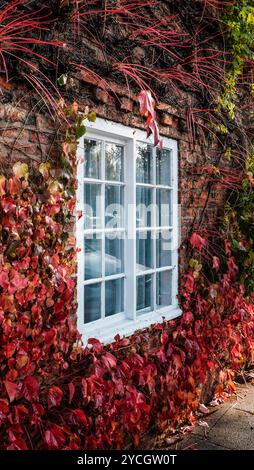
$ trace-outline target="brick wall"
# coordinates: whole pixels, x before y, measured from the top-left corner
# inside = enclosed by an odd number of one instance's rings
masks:
[[[203,132],[197,131],[196,138],[193,146],[190,146],[186,122],[186,109],[180,110],[160,101],[157,105],[157,112],[161,135],[169,137],[177,140],[179,149],[179,204],[181,204],[181,233],[180,268],[182,272],[186,263],[185,257],[186,243],[189,234],[193,227],[199,224],[202,216],[203,222],[213,225],[221,211],[224,202],[225,192],[214,185],[211,189],[204,172],[195,170],[202,165],[216,164],[220,150],[218,146],[206,139]],[[40,112],[37,104],[34,111],[27,91],[24,87],[14,86],[3,91],[0,115],[0,123],[1,173],[8,174],[15,161],[26,161],[32,167],[43,161],[50,160],[54,161],[57,157],[57,139],[59,124],[44,110]],[[97,114],[97,116],[140,129],[145,129],[144,118],[140,117],[138,103],[134,94],[129,95],[128,90],[116,84],[112,84],[112,92],[108,93],[91,80],[83,78],[79,82],[80,97],[78,101],[81,109],[88,104]]]

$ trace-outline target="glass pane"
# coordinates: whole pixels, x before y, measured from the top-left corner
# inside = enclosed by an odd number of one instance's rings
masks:
[[[166,149],[161,150],[157,148],[156,153],[156,184],[161,185],[170,186],[171,184],[171,163],[170,154],[171,154],[170,150]]]
[[[124,268],[123,263],[124,255],[123,251],[124,245],[124,240],[120,238],[121,234],[114,233],[106,235],[105,240],[105,275],[107,276],[122,273],[124,272]]]
[[[159,189],[161,190],[157,190],[156,201],[157,208],[156,209],[156,221],[157,227],[170,226],[171,226],[171,191],[169,190],[163,189]]]
[[[115,144],[106,143],[105,152],[105,178],[106,180],[110,180],[123,181],[123,160],[124,150],[122,146]]]
[[[101,277],[102,273],[101,267],[102,263],[102,250],[101,243],[102,243],[101,239],[98,239],[99,235],[92,235],[85,238],[85,280],[97,278]]]
[[[101,185],[97,184],[84,184],[84,221],[85,229],[97,228],[101,228]]]
[[[136,268],[137,272],[144,271],[153,267],[152,260],[152,241],[151,232],[141,232],[137,231],[136,248]]]
[[[152,300],[152,276],[150,275],[147,275],[143,276],[138,276],[137,279],[137,310],[140,310],[147,309],[151,310]]]
[[[153,182],[153,151],[152,146],[149,145],[145,143],[139,143],[141,142],[137,143],[136,154],[137,152],[136,159],[136,181],[140,183],[152,184]]]
[[[171,266],[172,262],[172,232],[167,230],[163,231],[156,234],[156,263],[157,267],[160,267]]]
[[[156,286],[156,299],[157,307],[163,307],[168,306],[172,304],[172,272],[170,271],[162,271],[164,272],[157,273]]]
[[[137,217],[136,224],[137,222],[137,227],[149,227],[151,226],[152,214],[152,192],[153,190],[148,188],[142,187],[137,187],[136,192],[136,205]]]
[[[87,285],[84,288],[84,322],[87,323],[97,320],[101,318],[101,283],[97,283],[93,284]]]
[[[123,296],[124,288],[124,283],[123,279],[116,279],[118,280],[107,281],[105,284],[105,316],[107,317],[113,315],[117,313],[123,312],[124,308],[124,294]]]
[[[101,142],[90,140],[85,140],[84,143],[84,176],[88,178],[93,178],[100,179],[101,147]]]
[[[123,187],[115,185],[106,185],[105,188],[105,228],[118,228],[123,227],[123,217],[124,213],[123,202]]]

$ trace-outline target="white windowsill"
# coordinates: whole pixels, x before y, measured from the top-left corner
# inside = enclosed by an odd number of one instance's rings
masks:
[[[82,333],[82,338],[85,346],[89,338],[97,338],[103,343],[109,343],[114,341],[114,337],[119,334],[121,338],[130,336],[136,331],[140,329],[144,329],[154,324],[160,323],[174,319],[181,316],[182,312],[179,306],[171,306],[171,307],[141,315],[134,320],[128,319],[122,314],[117,314],[112,317],[83,325],[82,330],[78,330]]]

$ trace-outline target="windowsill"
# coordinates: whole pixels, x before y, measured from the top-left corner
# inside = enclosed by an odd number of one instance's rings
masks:
[[[178,305],[140,315],[135,321],[127,319],[123,314],[118,314],[111,317],[88,324],[82,325],[82,328],[78,328],[81,334],[85,345],[89,338],[96,338],[106,344],[114,341],[114,337],[119,334],[122,337],[128,337],[138,330],[147,328],[152,325],[157,323],[161,323],[165,320],[171,320],[181,316],[182,312]]]

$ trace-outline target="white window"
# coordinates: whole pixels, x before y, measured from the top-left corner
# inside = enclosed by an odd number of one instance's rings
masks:
[[[163,150],[154,147],[146,137],[145,132],[103,120],[98,118],[95,123],[89,125],[85,137],[80,140],[78,150],[78,176],[77,207],[84,215],[77,220],[78,276],[78,327],[85,340],[90,337],[96,337],[103,341],[112,341],[115,335],[129,335],[136,330],[180,315],[177,299],[178,277],[178,221],[177,142],[170,139],[163,139]]]

